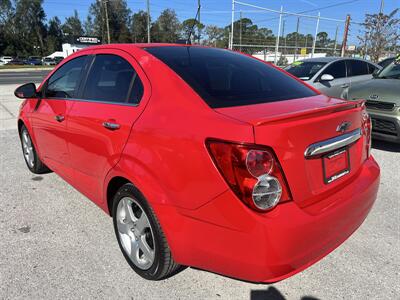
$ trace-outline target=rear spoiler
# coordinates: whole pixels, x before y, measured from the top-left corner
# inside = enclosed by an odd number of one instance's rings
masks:
[[[282,114],[269,117],[263,119],[255,122],[255,126],[260,126],[289,119],[294,120],[301,119],[314,116],[319,116],[342,111],[348,110],[365,106],[365,100],[357,100],[353,101],[349,101],[337,104],[337,105],[326,107],[311,109],[313,110],[298,111],[291,113]]]

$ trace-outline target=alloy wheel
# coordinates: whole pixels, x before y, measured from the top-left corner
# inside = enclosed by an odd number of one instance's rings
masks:
[[[23,152],[25,160],[30,168],[32,168],[34,167],[35,159],[33,147],[31,139],[26,129],[25,128],[22,132],[22,140]]]
[[[124,197],[118,203],[116,215],[116,220],[119,237],[124,250],[134,265],[143,270],[147,270],[153,265],[155,256],[155,245],[153,232],[147,215],[143,209],[137,201],[130,197]]]

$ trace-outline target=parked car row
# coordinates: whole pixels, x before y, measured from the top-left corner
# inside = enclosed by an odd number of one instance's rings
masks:
[[[357,100],[362,99],[366,100],[366,106],[372,120],[372,136],[377,139],[393,142],[400,143],[400,54],[395,57],[388,58],[377,64],[361,59],[332,57],[309,59],[298,61],[285,68],[286,71],[304,81],[329,96],[349,100]]]
[[[0,58],[0,66],[5,65],[35,65],[33,66],[45,65],[47,66],[56,65],[61,62],[64,58],[65,57],[59,56],[53,58],[51,57],[29,56],[28,58],[24,57],[15,57],[15,58],[11,56],[3,56],[1,57]]]

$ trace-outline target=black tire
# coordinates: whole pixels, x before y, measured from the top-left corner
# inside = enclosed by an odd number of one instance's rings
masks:
[[[174,275],[183,270],[185,267],[178,264],[173,260],[172,255],[164,234],[153,210],[139,190],[131,183],[127,183],[121,187],[115,195],[113,201],[112,214],[115,233],[122,253],[130,266],[137,274],[146,279],[151,280],[161,280]],[[154,261],[148,269],[144,270],[136,266],[124,249],[120,239],[120,235],[117,226],[117,208],[120,201],[127,196],[137,201],[145,213],[149,221],[154,238]]]
[[[25,125],[22,125],[19,132],[20,136],[21,145],[25,162],[28,168],[32,173],[37,174],[43,174],[52,172],[40,159],[37,153],[29,133]],[[30,164],[27,159],[25,155],[23,137],[25,133],[26,133],[30,140],[31,144],[31,149],[33,157],[33,162]]]

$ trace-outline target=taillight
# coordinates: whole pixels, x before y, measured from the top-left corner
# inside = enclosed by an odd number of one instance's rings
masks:
[[[372,139],[371,137],[372,125],[371,119],[366,110],[364,109],[362,112],[362,121],[363,133],[365,137],[366,141],[366,151],[367,157],[368,159],[371,153]]]
[[[290,192],[288,187],[281,167],[272,149],[262,146],[242,144],[216,140],[207,140],[207,146],[215,165],[229,186],[239,199],[251,208],[257,211],[267,211],[273,208],[280,202],[291,200]]]

